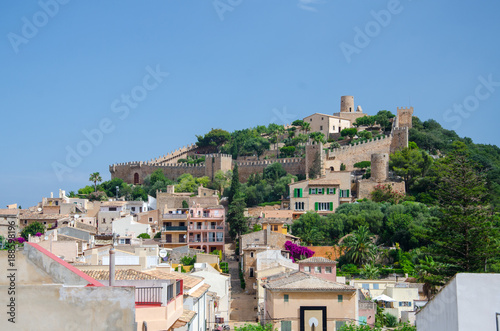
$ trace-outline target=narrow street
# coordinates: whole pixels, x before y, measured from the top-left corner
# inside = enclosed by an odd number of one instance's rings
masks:
[[[257,312],[256,308],[257,304],[256,296],[247,294],[241,287],[239,275],[239,263],[236,261],[234,253],[234,244],[226,244],[226,254],[228,261],[229,271],[231,275],[231,311],[229,324],[232,331],[236,327],[240,327],[247,323],[256,324]]]

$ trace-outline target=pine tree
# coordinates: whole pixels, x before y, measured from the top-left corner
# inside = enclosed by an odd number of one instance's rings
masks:
[[[237,191],[238,193],[240,188],[239,175],[237,162],[234,167],[232,176],[231,185],[228,196],[228,201],[230,205]]]
[[[249,231],[247,218],[244,215],[244,211],[246,207],[245,199],[241,192],[237,191],[233,198],[233,201],[229,204],[228,213],[228,217],[227,217],[230,229],[229,228],[229,233],[232,239],[235,240],[239,234],[240,235],[247,233]]]
[[[473,165],[469,160],[464,144],[455,144],[456,148],[446,159],[443,165],[441,181],[438,185],[438,195],[440,207],[443,216],[436,221],[431,228],[429,238],[432,244],[430,248],[435,260],[450,266],[443,271],[446,276],[452,276],[458,272],[481,272],[485,270],[489,259],[500,255],[499,240],[499,233],[497,228],[493,226],[487,203],[487,194],[484,174],[477,172]]]

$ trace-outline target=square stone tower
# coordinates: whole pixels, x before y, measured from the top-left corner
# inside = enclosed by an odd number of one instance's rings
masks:
[[[414,111],[413,107],[408,108],[398,107],[397,110],[397,118],[398,124],[397,122],[397,127],[403,127],[412,128],[412,119],[413,111]]]

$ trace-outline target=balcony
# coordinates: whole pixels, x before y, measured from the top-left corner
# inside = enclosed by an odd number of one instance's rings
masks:
[[[162,214],[162,219],[166,219],[171,220],[169,219],[176,220],[187,220],[189,214],[171,214],[167,213],[169,214]]]
[[[162,303],[162,293],[163,287],[135,287],[135,299],[136,305],[153,305],[160,306]]]
[[[164,244],[182,244],[187,243],[187,240],[182,238],[180,239],[172,239],[160,240],[159,243]]]
[[[187,231],[187,226],[163,226],[161,230],[162,232],[171,231]]]
[[[189,228],[190,231],[203,230],[224,230],[224,227],[219,225],[200,225],[202,226],[194,225],[190,225]]]
[[[220,243],[224,242],[224,239],[219,237],[219,238],[210,237],[206,238],[194,238],[190,237],[189,239],[189,243],[209,243],[216,242]]]

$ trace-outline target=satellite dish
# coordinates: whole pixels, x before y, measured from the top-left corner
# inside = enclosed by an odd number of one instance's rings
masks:
[[[38,212],[42,211],[42,208],[38,208],[37,211],[40,211]]]
[[[48,240],[48,236],[45,236],[44,239],[46,242]]]
[[[162,248],[159,252],[159,256],[162,258],[165,258],[166,257],[168,253],[167,250],[163,249]]]

